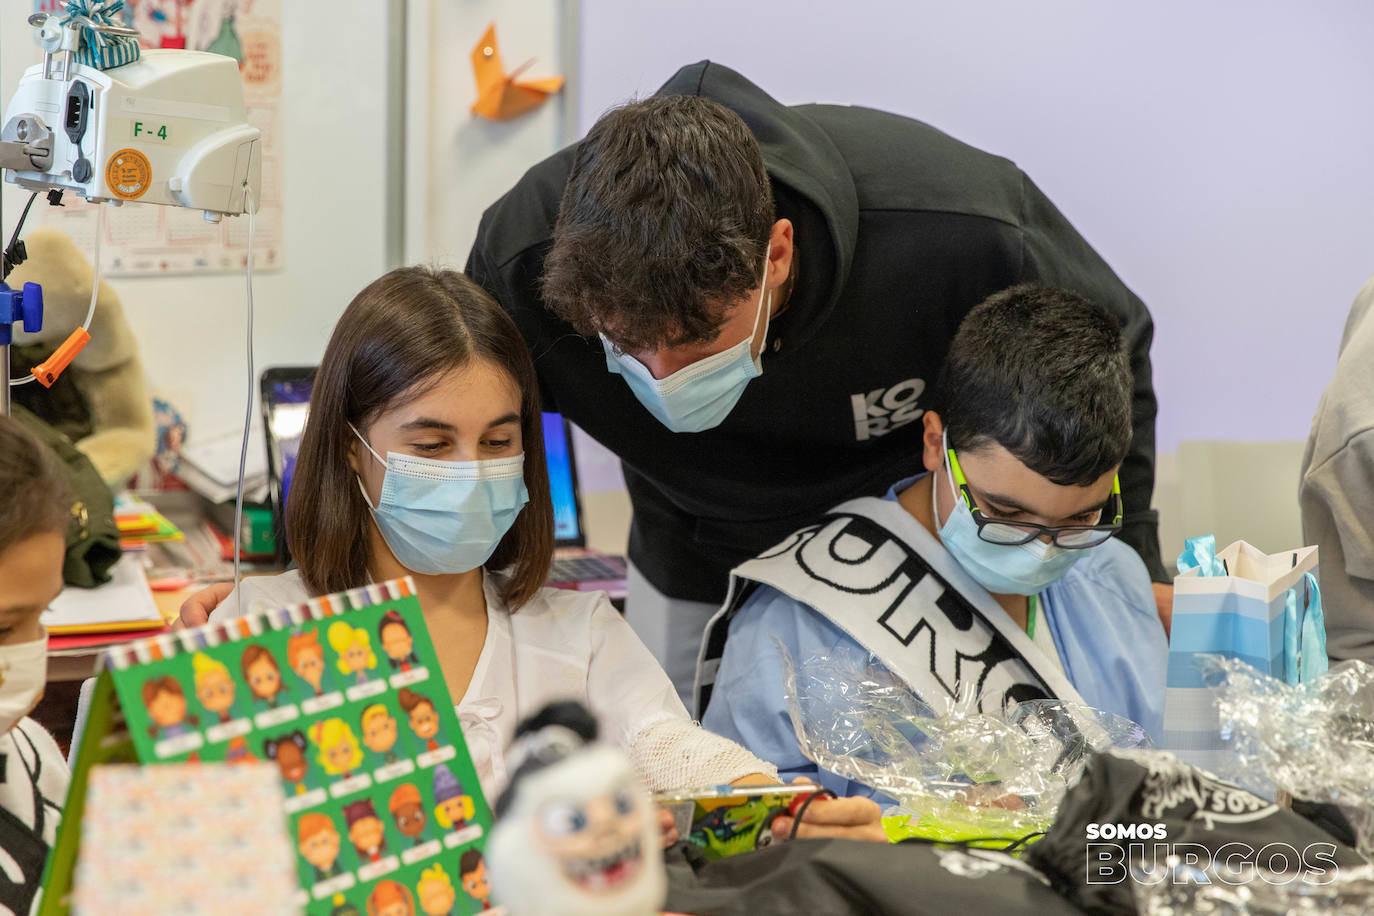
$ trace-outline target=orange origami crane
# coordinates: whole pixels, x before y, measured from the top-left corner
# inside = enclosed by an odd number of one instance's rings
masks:
[[[472,52],[471,57],[478,88],[478,97],[470,110],[475,114],[494,120],[507,120],[528,112],[542,104],[550,95],[559,91],[565,81],[560,76],[519,82],[515,80],[534,60],[527,62],[507,76],[496,41],[494,23],[488,28]]]

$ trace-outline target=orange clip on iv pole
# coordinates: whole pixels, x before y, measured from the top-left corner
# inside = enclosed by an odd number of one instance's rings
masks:
[[[90,340],[92,336],[83,328],[78,326],[48,359],[31,369],[32,376],[46,388],[50,388],[57,379]]]

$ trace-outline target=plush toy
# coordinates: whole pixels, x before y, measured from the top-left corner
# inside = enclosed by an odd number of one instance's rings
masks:
[[[121,485],[152,457],[156,443],[151,400],[147,392],[136,340],[126,322],[120,300],[108,283],[102,281],[90,332],[92,338],[50,390],[35,382],[12,389],[14,400],[69,436],[111,487]],[[89,309],[93,271],[91,263],[66,234],[53,229],[36,229],[24,235],[28,261],[14,269],[7,282],[15,289],[30,281],[42,285],[45,310],[42,331],[26,334],[16,327],[11,374],[18,377],[49,356],[84,319]]]
[[[496,818],[486,850],[495,898],[513,916],[646,916],[659,912],[666,897],[666,876],[658,841],[657,817],[651,799],[622,751],[596,741],[596,723],[586,709],[573,702],[554,703],[520,724],[507,761],[513,765],[510,784],[495,805]]]

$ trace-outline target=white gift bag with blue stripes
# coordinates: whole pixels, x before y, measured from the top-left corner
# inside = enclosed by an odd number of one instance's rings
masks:
[[[1325,633],[1317,575],[1318,547],[1310,546],[1268,555],[1242,540],[1216,552],[1212,535],[1191,539],[1179,562],[1180,573],[1175,578],[1162,745],[1193,765],[1224,775],[1228,771],[1226,743],[1222,737],[1212,689],[1207,686],[1196,656],[1215,653],[1245,661],[1263,673],[1292,684],[1318,677],[1327,668]]]

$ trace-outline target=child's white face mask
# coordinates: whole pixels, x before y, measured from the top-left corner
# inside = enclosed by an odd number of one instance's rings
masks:
[[[47,635],[45,631],[42,637],[33,641],[0,646],[0,733],[8,732],[17,722],[34,709],[42,695],[47,676]]]

